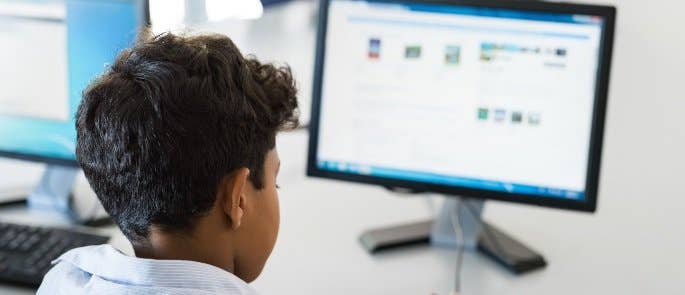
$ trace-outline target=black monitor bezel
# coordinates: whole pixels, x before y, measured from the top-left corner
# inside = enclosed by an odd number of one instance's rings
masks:
[[[59,157],[53,157],[31,153],[24,153],[6,150],[0,150],[0,157],[26,161],[44,163],[50,165],[56,165],[70,167],[79,167],[79,165],[75,158],[74,159],[70,159]],[[148,0],[96,0],[103,2],[123,2],[121,1],[133,2],[137,6],[140,13],[139,20],[141,27],[150,25],[149,2]],[[73,1],[85,1],[83,0],[70,0]]]
[[[326,35],[330,0],[321,0],[318,25],[311,114],[309,130],[309,141],[307,163],[307,175],[309,176],[408,189],[423,192],[430,192],[474,198],[514,202],[577,211],[592,212],[596,211],[603,140],[612,52],[614,35],[616,8],[611,6],[578,4],[537,1],[503,0],[441,0],[383,1],[394,3],[412,3],[441,4],[510,9],[557,13],[601,16],[604,20],[600,43],[599,62],[596,79],[596,86],[587,170],[585,199],[581,201],[527,194],[517,194],[455,186],[443,185],[365,175],[343,173],[319,169],[317,163],[320,110]]]

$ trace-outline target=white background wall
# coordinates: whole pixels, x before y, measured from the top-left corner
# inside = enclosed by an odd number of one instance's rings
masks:
[[[685,163],[685,92],[683,88],[685,81],[685,37],[682,30],[685,26],[685,2],[672,0],[641,1],[637,0],[624,0],[613,3],[618,7],[618,20],[608,113],[603,182],[621,182],[622,192],[632,192],[624,197],[663,201],[666,207],[669,201],[676,201],[685,199],[685,192],[683,167]],[[612,191],[604,190],[605,195]]]

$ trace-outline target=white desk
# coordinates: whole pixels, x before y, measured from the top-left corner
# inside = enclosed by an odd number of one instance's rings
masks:
[[[487,204],[484,217],[544,253],[550,264],[545,270],[520,277],[513,276],[482,256],[474,253],[467,254],[464,261],[463,282],[464,294],[681,294],[685,291],[685,237],[684,233],[685,191],[682,169],[685,165],[685,123],[682,79],[685,75],[685,56],[679,52],[685,45],[681,15],[685,4],[667,0],[641,1],[625,0],[618,2],[619,16],[598,211],[595,215],[493,202]],[[306,134],[302,131],[281,136],[278,141],[283,165],[280,180],[282,223],[278,244],[264,272],[253,286],[263,294],[425,294],[435,291],[445,295],[453,283],[455,255],[453,250],[423,247],[370,256],[357,242],[358,234],[368,228],[429,217],[431,212],[424,198],[397,197],[377,187],[306,178],[304,172]],[[291,22],[288,15],[310,16],[312,3],[305,2],[288,5],[268,11],[264,18],[256,23],[213,27],[228,32],[245,53],[254,52],[261,58],[272,60],[289,60],[301,82],[303,104],[309,103],[314,30],[305,21]],[[37,179],[37,168],[0,160],[0,185],[3,179]],[[59,217],[6,209],[0,211],[0,218],[19,222],[60,223]],[[115,234],[113,244],[131,250],[119,232],[111,227],[102,231]],[[0,294],[31,294],[30,290],[0,286]],[[276,28],[288,34],[275,34]]]

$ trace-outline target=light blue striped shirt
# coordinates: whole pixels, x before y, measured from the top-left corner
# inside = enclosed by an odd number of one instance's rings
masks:
[[[109,245],[100,245],[74,249],[64,254],[54,261],[55,265],[45,277],[37,293],[38,295],[59,294],[69,295],[90,294],[143,294],[147,295],[156,294],[196,294],[203,295],[216,294],[255,295],[256,293],[251,287],[234,275],[220,268],[207,264],[193,261],[179,260],[160,260],[139,258],[126,255]]]

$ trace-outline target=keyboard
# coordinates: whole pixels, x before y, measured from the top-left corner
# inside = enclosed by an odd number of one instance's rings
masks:
[[[0,222],[0,282],[22,285],[33,287],[38,287],[45,275],[51,267],[51,262],[65,252],[71,249],[84,246],[102,244],[108,241],[109,237],[78,232],[73,230],[15,224]]]

